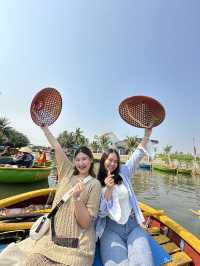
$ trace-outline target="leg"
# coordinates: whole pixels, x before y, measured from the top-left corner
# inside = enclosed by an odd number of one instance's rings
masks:
[[[148,236],[146,232],[138,225],[133,231],[129,234],[127,242],[128,249],[128,253],[129,265],[134,266],[154,266],[154,262],[153,259],[150,245],[148,240]]]
[[[128,255],[127,248],[125,243],[120,236],[116,233],[109,230],[105,230],[100,240],[100,249],[102,261],[104,266],[128,266]]]

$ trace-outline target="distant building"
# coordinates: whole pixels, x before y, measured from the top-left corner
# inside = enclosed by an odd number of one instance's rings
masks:
[[[117,149],[120,155],[126,155],[127,153],[127,141],[126,139],[122,140],[118,140],[120,139],[116,136],[116,134],[112,132],[107,132],[109,133],[105,133],[101,136],[105,136],[108,137],[110,141],[110,145],[109,146],[110,148],[114,148]],[[159,141],[157,140],[152,139],[150,140],[153,147],[153,149],[157,150],[156,149],[155,146],[153,146],[159,143]],[[139,142],[143,139],[141,138],[137,138],[138,142]]]

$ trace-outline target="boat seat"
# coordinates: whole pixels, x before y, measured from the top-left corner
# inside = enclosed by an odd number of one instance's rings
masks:
[[[160,228],[158,227],[149,227],[151,228],[147,228],[147,232],[151,235],[154,236],[155,235],[159,235],[160,233]]]
[[[157,244],[161,244],[160,245],[170,242],[170,240],[166,235],[160,234],[161,235],[156,235],[152,237],[159,243]]]
[[[185,252],[181,251],[182,252],[178,252],[171,255],[172,259],[172,262],[162,265],[164,266],[188,266],[192,264],[189,264],[193,261],[192,260]]]
[[[160,234],[160,229],[155,227],[151,227],[153,228],[148,228],[147,230],[158,243],[159,244],[171,255],[172,261],[172,262],[162,265],[165,266],[189,266],[192,261],[192,260],[185,252],[181,251],[181,250],[175,243],[171,242],[170,241],[170,240],[166,235]]]
[[[25,230],[13,230],[15,231],[0,232],[0,240],[3,240],[8,239],[12,237],[14,234],[17,238],[21,238],[24,237],[24,236],[26,232]]]
[[[174,253],[179,252],[181,250],[175,243],[171,242],[167,243],[162,245],[162,246],[170,255]]]

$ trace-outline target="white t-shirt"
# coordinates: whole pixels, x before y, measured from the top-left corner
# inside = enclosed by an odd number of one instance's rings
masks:
[[[119,185],[115,185],[112,193],[113,201],[113,205],[111,209],[109,211],[109,218],[115,221],[120,224],[125,224],[128,220],[131,213],[132,208],[130,203],[128,191],[125,185],[123,183]],[[106,189],[106,187],[103,188],[103,193],[105,193]]]

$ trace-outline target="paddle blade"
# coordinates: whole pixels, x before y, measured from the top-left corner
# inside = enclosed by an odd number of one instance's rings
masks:
[[[47,87],[43,89],[36,94],[32,101],[30,109],[31,117],[34,123],[39,126],[49,126],[55,122],[59,116],[62,109],[62,98],[60,94],[56,89]]]
[[[129,124],[136,127],[141,128],[150,128],[158,126],[164,119],[165,117],[165,111],[163,106],[156,100],[150,97],[144,96],[133,96],[127,98],[120,103],[119,107],[119,111],[121,118]]]

